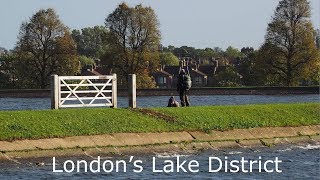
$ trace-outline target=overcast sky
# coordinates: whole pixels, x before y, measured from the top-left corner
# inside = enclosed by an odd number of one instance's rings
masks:
[[[257,48],[263,43],[265,33],[267,25],[270,21],[279,0],[152,0],[59,0],[0,0],[0,16],[1,20],[0,37],[0,46],[11,50],[15,45],[21,23],[28,20],[35,12],[42,8],[54,8],[65,25],[72,29],[80,29],[86,27],[91,27],[97,25],[104,25],[104,20],[117,6],[120,2],[126,2],[131,5],[141,4],[151,6],[155,11],[158,16],[162,37],[162,44],[165,46],[172,45],[179,47],[183,45],[192,46],[197,48],[214,47],[220,47],[224,49],[230,45],[239,48],[246,46]],[[310,0],[312,12],[312,21],[315,28],[320,28],[320,0]]]

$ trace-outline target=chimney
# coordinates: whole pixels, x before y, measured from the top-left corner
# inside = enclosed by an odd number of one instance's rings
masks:
[[[185,65],[185,60],[183,59],[179,61],[180,67],[184,67]]]
[[[160,71],[163,71],[165,67],[165,65],[160,65]]]
[[[87,71],[93,71],[93,65],[87,65]]]
[[[189,66],[189,64],[190,60],[188,58],[185,62],[185,66]]]
[[[216,74],[216,71],[218,67],[218,60],[214,60],[214,74]]]

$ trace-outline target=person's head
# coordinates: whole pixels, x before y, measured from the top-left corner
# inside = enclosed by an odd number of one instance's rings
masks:
[[[180,73],[181,75],[185,74],[185,70],[183,69],[181,69]]]

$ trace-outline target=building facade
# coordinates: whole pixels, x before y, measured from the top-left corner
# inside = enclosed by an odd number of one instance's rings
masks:
[[[214,76],[217,72],[218,68],[218,62],[216,61],[211,64],[207,65],[200,65],[200,63],[192,60],[180,60],[179,66],[169,66],[161,65],[160,69],[152,75],[156,81],[156,85],[160,88],[176,88],[178,77],[181,70],[183,69],[188,73],[190,74],[192,81],[192,86],[195,87],[199,87],[214,86]]]

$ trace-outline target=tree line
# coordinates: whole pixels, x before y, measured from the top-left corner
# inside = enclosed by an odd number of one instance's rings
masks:
[[[217,80],[217,86],[285,86],[308,85],[319,85],[320,75],[320,31],[313,28],[310,18],[310,3],[306,0],[281,0],[275,10],[270,23],[268,24],[264,42],[260,48],[256,50],[251,47],[245,47],[239,49],[229,46],[225,51],[218,47],[199,49],[187,46],[175,47],[171,45],[164,48],[161,44],[161,34],[157,16],[152,8],[139,5],[131,7],[124,3],[119,4],[117,8],[105,18],[105,26],[86,27],[80,30],[70,30],[59,18],[54,9],[42,9],[32,15],[28,21],[22,23],[15,48],[9,52],[2,48],[0,52],[0,88],[48,88],[51,74],[66,75],[78,75],[84,67],[95,64],[107,68],[111,68],[113,72],[118,74],[119,82],[126,84],[128,74],[137,74],[137,85],[141,88],[152,88],[156,87],[152,74],[158,70],[161,65],[178,65],[180,57],[187,57],[197,60],[201,60],[201,65],[211,65],[213,59],[219,60],[219,66],[225,66],[224,71],[220,71],[216,74],[210,74]]]

